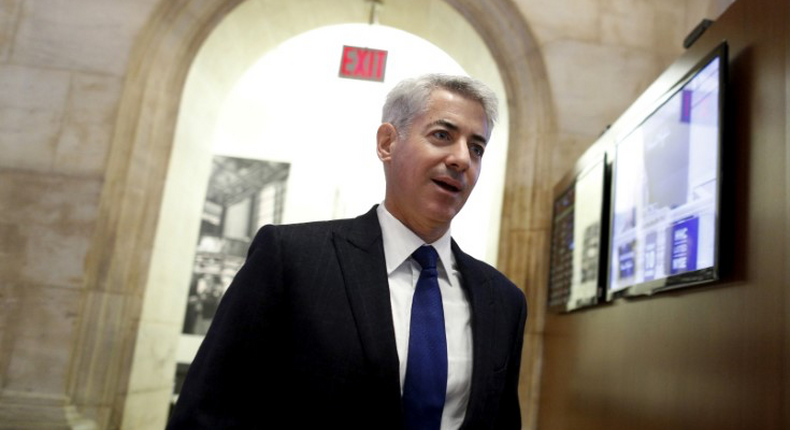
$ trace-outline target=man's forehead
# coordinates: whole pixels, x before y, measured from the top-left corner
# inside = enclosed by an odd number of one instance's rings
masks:
[[[480,100],[460,92],[439,88],[432,91],[429,96],[425,107],[427,112],[434,109],[440,109],[448,104],[463,104],[468,103],[479,108],[484,117],[487,119],[487,113],[483,104]]]
[[[422,127],[427,128],[439,126],[473,135],[484,143],[488,142],[491,132],[487,116],[482,104],[473,98],[462,96],[460,100],[467,102],[475,103],[479,107],[481,118],[469,118],[469,112],[465,112],[463,108],[456,110],[459,99],[455,98],[443,98],[441,97],[437,99],[430,98],[425,110],[420,116],[425,123]]]

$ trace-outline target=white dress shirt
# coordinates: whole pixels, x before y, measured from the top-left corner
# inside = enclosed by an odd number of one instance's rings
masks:
[[[439,256],[440,264],[437,264],[438,280],[443,305],[448,354],[448,375],[446,399],[441,422],[441,430],[458,429],[463,422],[469,397],[472,369],[472,336],[470,322],[470,305],[461,286],[461,275],[456,269],[456,261],[451,249],[450,231],[432,244]],[[420,266],[410,255],[425,242],[388,212],[383,203],[377,207],[377,213],[382,232],[384,251],[389,284],[396,345],[400,363],[400,383],[402,394],[407,365],[412,299],[421,270]]]

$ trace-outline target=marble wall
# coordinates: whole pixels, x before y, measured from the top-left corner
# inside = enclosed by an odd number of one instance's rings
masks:
[[[70,422],[77,427],[91,424],[77,416],[69,401],[70,365],[85,295],[85,260],[98,214],[98,206],[104,182],[106,162],[131,46],[152,12],[155,1],[80,2],[11,0],[0,3],[0,382],[0,428],[63,428]]]
[[[146,301],[161,305],[170,298],[146,291],[150,262],[183,82],[200,43],[238,1],[90,0],[1,0],[0,5],[0,429],[113,428],[161,428],[162,410],[150,408],[168,401],[173,365],[173,328],[183,305],[169,319],[144,315]],[[680,51],[681,38],[703,16],[728,5],[726,1],[686,0],[655,2],[643,0],[503,0],[483,6],[471,1],[448,1],[472,22],[490,48],[502,74],[511,107],[511,139],[532,144],[527,150],[511,142],[513,159],[508,172],[514,178],[530,172],[530,189],[509,181],[503,235],[500,259],[533,302],[525,359],[528,364],[522,392],[534,400],[539,374],[541,293],[545,280],[546,198],[552,185],[595,138]],[[525,73],[538,85],[519,85]],[[283,16],[276,19],[300,21],[300,16]]]
[[[545,60],[553,98],[558,131],[556,149],[553,153],[552,182],[556,182],[568,171],[579,156],[683,51],[682,41],[703,18],[716,19],[734,0],[673,0],[658,2],[642,0],[561,0],[515,0],[535,34]]]

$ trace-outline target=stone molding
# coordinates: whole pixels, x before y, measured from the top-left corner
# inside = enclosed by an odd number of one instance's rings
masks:
[[[39,394],[8,391],[3,391],[0,395],[0,430],[94,430],[98,428],[95,422],[81,417],[75,406],[69,404],[69,399],[65,396],[48,396]]]
[[[69,396],[81,411],[109,408],[106,421],[98,424],[100,428],[118,428],[121,422],[141,310],[142,300],[164,182],[168,164],[182,88],[193,58],[208,34],[225,14],[238,4],[239,0],[222,1],[208,0],[162,1],[136,42],[131,55],[107,166],[105,183],[100,202],[98,220],[86,262],[86,290],[70,372]]]

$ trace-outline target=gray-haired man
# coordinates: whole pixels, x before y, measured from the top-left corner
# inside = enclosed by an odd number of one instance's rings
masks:
[[[190,370],[170,424],[169,429],[274,428],[413,429],[520,429],[520,416],[517,389],[524,325],[527,311],[523,293],[498,271],[462,252],[450,236],[450,222],[461,209],[475,186],[496,114],[496,97],[484,84],[463,76],[427,75],[399,83],[388,95],[377,137],[377,153],[384,166],[386,189],[383,203],[354,219],[261,228],[250,249],[248,259],[223,299],[214,322]]]

